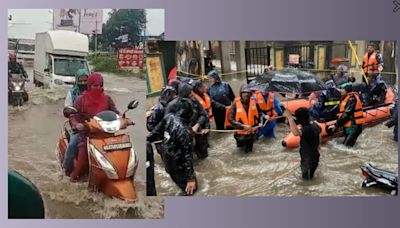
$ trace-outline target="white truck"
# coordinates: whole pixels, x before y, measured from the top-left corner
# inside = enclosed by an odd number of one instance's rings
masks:
[[[25,65],[31,65],[33,64],[35,51],[34,52],[35,46],[35,40],[33,39],[18,39],[17,44],[17,61]]]
[[[67,84],[72,85],[75,80],[75,73],[80,69],[89,69],[88,63],[86,58],[89,51],[89,41],[87,36],[76,32],[63,30],[55,30],[36,34],[34,68],[34,84],[37,86],[43,86],[47,88],[53,88]]]

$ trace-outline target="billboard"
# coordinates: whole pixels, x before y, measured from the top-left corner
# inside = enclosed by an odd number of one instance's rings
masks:
[[[118,68],[123,69],[127,69],[138,68],[142,69],[143,67],[143,57],[144,53],[143,49],[139,48],[128,47],[126,48],[122,48],[118,49],[118,56],[117,58]]]
[[[53,9],[53,28],[56,30],[68,30],[78,32],[85,34],[91,34],[95,31],[98,35],[102,33],[103,10],[101,9]]]

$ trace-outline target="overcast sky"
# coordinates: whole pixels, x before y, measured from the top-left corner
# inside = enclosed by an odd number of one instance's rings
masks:
[[[50,30],[52,27],[52,20],[53,18],[51,9],[8,9],[8,15],[12,15],[12,21],[9,21],[8,28],[8,38],[34,38],[36,33]],[[146,35],[159,35],[164,32],[164,9],[147,9],[147,24]],[[108,19],[108,13],[112,10],[108,9],[103,9],[103,22],[106,22]]]

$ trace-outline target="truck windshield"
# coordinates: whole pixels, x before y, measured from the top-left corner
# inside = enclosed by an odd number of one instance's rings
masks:
[[[33,51],[35,50],[35,46],[30,44],[18,44],[18,51]]]
[[[75,73],[80,69],[87,69],[88,71],[88,67],[86,61],[87,60],[73,59],[59,59],[55,58],[54,61],[54,72],[56,75],[67,76],[75,76]]]
[[[16,43],[12,42],[8,42],[8,50],[16,50]]]

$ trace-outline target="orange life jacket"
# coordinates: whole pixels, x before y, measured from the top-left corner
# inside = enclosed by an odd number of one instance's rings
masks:
[[[258,105],[263,112],[267,115],[271,117],[277,114],[274,111],[274,97],[273,93],[269,92],[268,95],[267,101],[265,101],[264,97],[261,91],[256,91],[255,93],[255,97]]]
[[[341,102],[339,111],[338,115],[339,119],[343,114],[346,105],[348,100],[353,96],[355,97],[357,101],[356,104],[353,116],[356,124],[363,124],[365,123],[365,119],[364,114],[362,107],[362,103],[359,97],[358,93],[352,92],[350,93],[348,93],[344,100]],[[344,127],[350,127],[352,124],[352,120],[350,120],[344,124]]]
[[[365,73],[379,73],[378,68],[379,62],[378,62],[376,57],[377,53],[374,51],[370,56],[368,59],[368,53],[365,54],[363,59],[364,65],[363,69]]]
[[[224,124],[226,128],[228,127],[232,127],[232,125],[229,120],[231,111],[231,106],[227,106],[226,109],[225,119],[225,123]]]
[[[236,105],[236,111],[235,120],[244,124],[244,125],[255,126],[258,124],[258,112],[257,105],[254,99],[250,99],[249,108],[247,112],[246,111],[243,106],[243,105],[239,97],[239,99],[235,99]],[[243,130],[238,130],[237,134],[250,134],[250,132]]]
[[[197,94],[193,92],[194,97],[195,97],[206,111],[207,111],[210,122],[214,122],[214,117],[212,111],[211,105],[211,101],[207,93],[203,93],[204,99]]]

